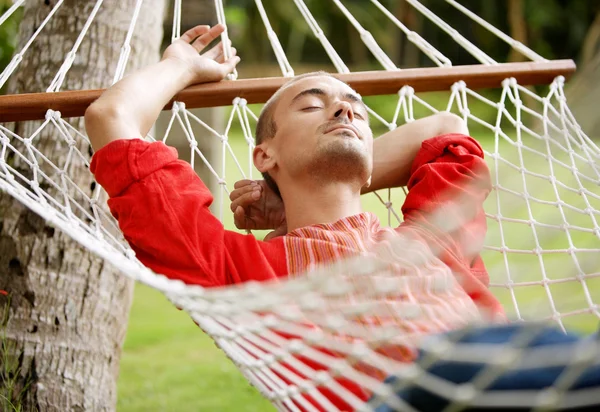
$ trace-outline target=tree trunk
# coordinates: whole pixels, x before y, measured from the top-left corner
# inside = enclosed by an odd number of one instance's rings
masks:
[[[511,37],[525,45],[528,43],[527,28],[524,12],[524,4],[522,0],[508,0],[508,13],[510,32]],[[527,60],[521,53],[514,49],[511,49],[509,59],[510,62],[519,62]]]
[[[585,66],[586,65],[591,62],[598,52],[598,48],[600,41],[600,9],[597,10],[596,16],[593,22],[589,28],[583,42],[582,48],[581,65]]]
[[[525,18],[525,5],[523,0],[508,0],[508,15],[510,31],[510,37],[518,41],[527,46],[528,45],[527,24]],[[528,60],[523,54],[513,48],[511,48],[508,60],[510,62],[520,62]],[[537,107],[534,99],[528,94],[522,93],[520,97],[527,107],[533,108]],[[538,123],[536,119],[525,117],[523,120],[529,127],[536,127]],[[527,86],[528,89],[535,92],[535,88],[532,86]]]
[[[111,411],[116,407],[116,386],[121,348],[125,334],[133,286],[132,282],[74,242],[60,231],[46,225],[45,221],[6,194],[0,193],[0,289],[8,290],[9,296],[0,296],[0,308],[10,303],[7,317],[2,326],[3,352],[0,357],[4,362],[0,369],[0,406],[8,410],[6,396],[19,410],[60,411]],[[108,87],[111,83],[136,0],[105,0],[78,52],[77,56],[61,90]],[[9,93],[44,91],[49,85],[75,41],[94,6],[95,1],[66,0],[25,55],[9,86]],[[163,0],[145,0],[132,41],[128,71],[157,60],[162,33]],[[56,4],[55,0],[35,0],[26,3],[20,30],[19,51]],[[54,127],[48,127],[36,139],[36,147],[56,164],[63,165],[68,151]],[[81,161],[71,163],[68,175],[90,196],[94,187],[91,176]],[[40,122],[27,122],[13,125],[15,132],[22,137],[30,137]],[[8,155],[7,161],[27,176],[31,176],[30,168],[16,157]],[[76,143],[83,154],[89,155],[90,149],[83,141]],[[78,130],[83,130],[82,118],[71,122]],[[41,187],[51,192],[50,185],[42,183]]]
[[[582,47],[582,53],[578,71],[576,75],[568,84],[566,92],[569,102],[569,106],[585,133],[595,140],[600,140],[600,119],[597,113],[597,103],[600,96],[600,85],[598,81],[600,77],[600,10],[597,10],[595,19],[589,28],[584,40]]]
[[[354,66],[353,71],[366,70],[368,69],[369,59],[369,53],[367,48],[361,39],[360,35],[352,24],[349,19],[345,19],[344,24],[346,28],[347,32],[349,48],[352,64]]]
[[[401,20],[409,30],[422,34],[423,22],[423,15],[415,10],[409,3],[403,2],[399,9]],[[421,53],[420,49],[406,39],[403,40],[402,61],[401,66],[405,68],[411,68],[420,67],[420,63]]]
[[[600,96],[600,84],[598,80],[600,77],[600,52],[579,70],[577,76],[570,81],[566,93],[570,108],[585,133],[591,138],[597,141],[600,140],[600,117],[598,116],[597,107]]]

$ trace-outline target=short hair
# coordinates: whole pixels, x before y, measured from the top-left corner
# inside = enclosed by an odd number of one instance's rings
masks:
[[[295,83],[303,79],[311,77],[317,77],[324,76],[334,78],[344,83],[331,74],[323,71],[315,71],[296,76],[292,78],[281,86],[268,100],[263,107],[259,115],[256,127],[255,139],[257,146],[266,140],[274,137],[277,131],[277,126],[273,117],[276,106],[281,96],[285,90]],[[263,178],[269,187],[280,197],[282,196],[279,189],[273,178],[266,172],[262,173]]]

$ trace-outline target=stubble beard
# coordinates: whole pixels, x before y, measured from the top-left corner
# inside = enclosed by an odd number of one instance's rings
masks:
[[[369,154],[362,140],[359,139],[349,131],[339,130],[335,136],[322,136],[325,140],[318,146],[314,156],[312,156],[307,168],[310,172],[312,177],[316,182],[325,183],[325,184],[334,182],[347,183],[362,182],[368,180],[370,165]]]

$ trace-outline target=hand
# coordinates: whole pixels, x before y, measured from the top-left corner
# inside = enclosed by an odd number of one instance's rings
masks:
[[[199,54],[205,47],[222,34],[225,29],[221,24],[211,27],[207,26],[197,26],[187,31],[177,40],[172,43],[165,51],[163,55],[163,60],[172,59],[178,60],[180,64],[185,65],[190,76],[187,80],[188,85],[222,80],[228,74],[234,70],[235,66],[239,63],[240,59],[236,54],[236,48],[231,48],[232,56],[227,60],[225,60],[222,41],[211,49],[203,54]]]
[[[253,181],[248,179],[239,181],[234,184],[234,191],[230,193],[231,206],[231,210],[234,214],[234,223],[238,229],[254,230],[273,229],[264,239],[268,240],[287,234],[287,223],[285,217],[284,205],[282,199],[271,190],[264,180]]]

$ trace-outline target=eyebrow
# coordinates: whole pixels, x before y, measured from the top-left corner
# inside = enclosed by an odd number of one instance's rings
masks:
[[[313,95],[322,96],[326,95],[325,91],[321,89],[317,88],[312,88],[310,89],[306,89],[299,93],[293,98],[291,102],[292,104],[294,103],[301,98],[307,95]]]
[[[299,93],[292,99],[291,104],[295,103],[299,99],[307,95],[324,96],[327,94],[323,89],[315,88],[307,89]],[[353,93],[346,93],[342,95],[343,98],[356,103],[360,103],[366,111],[366,106],[360,97]]]

